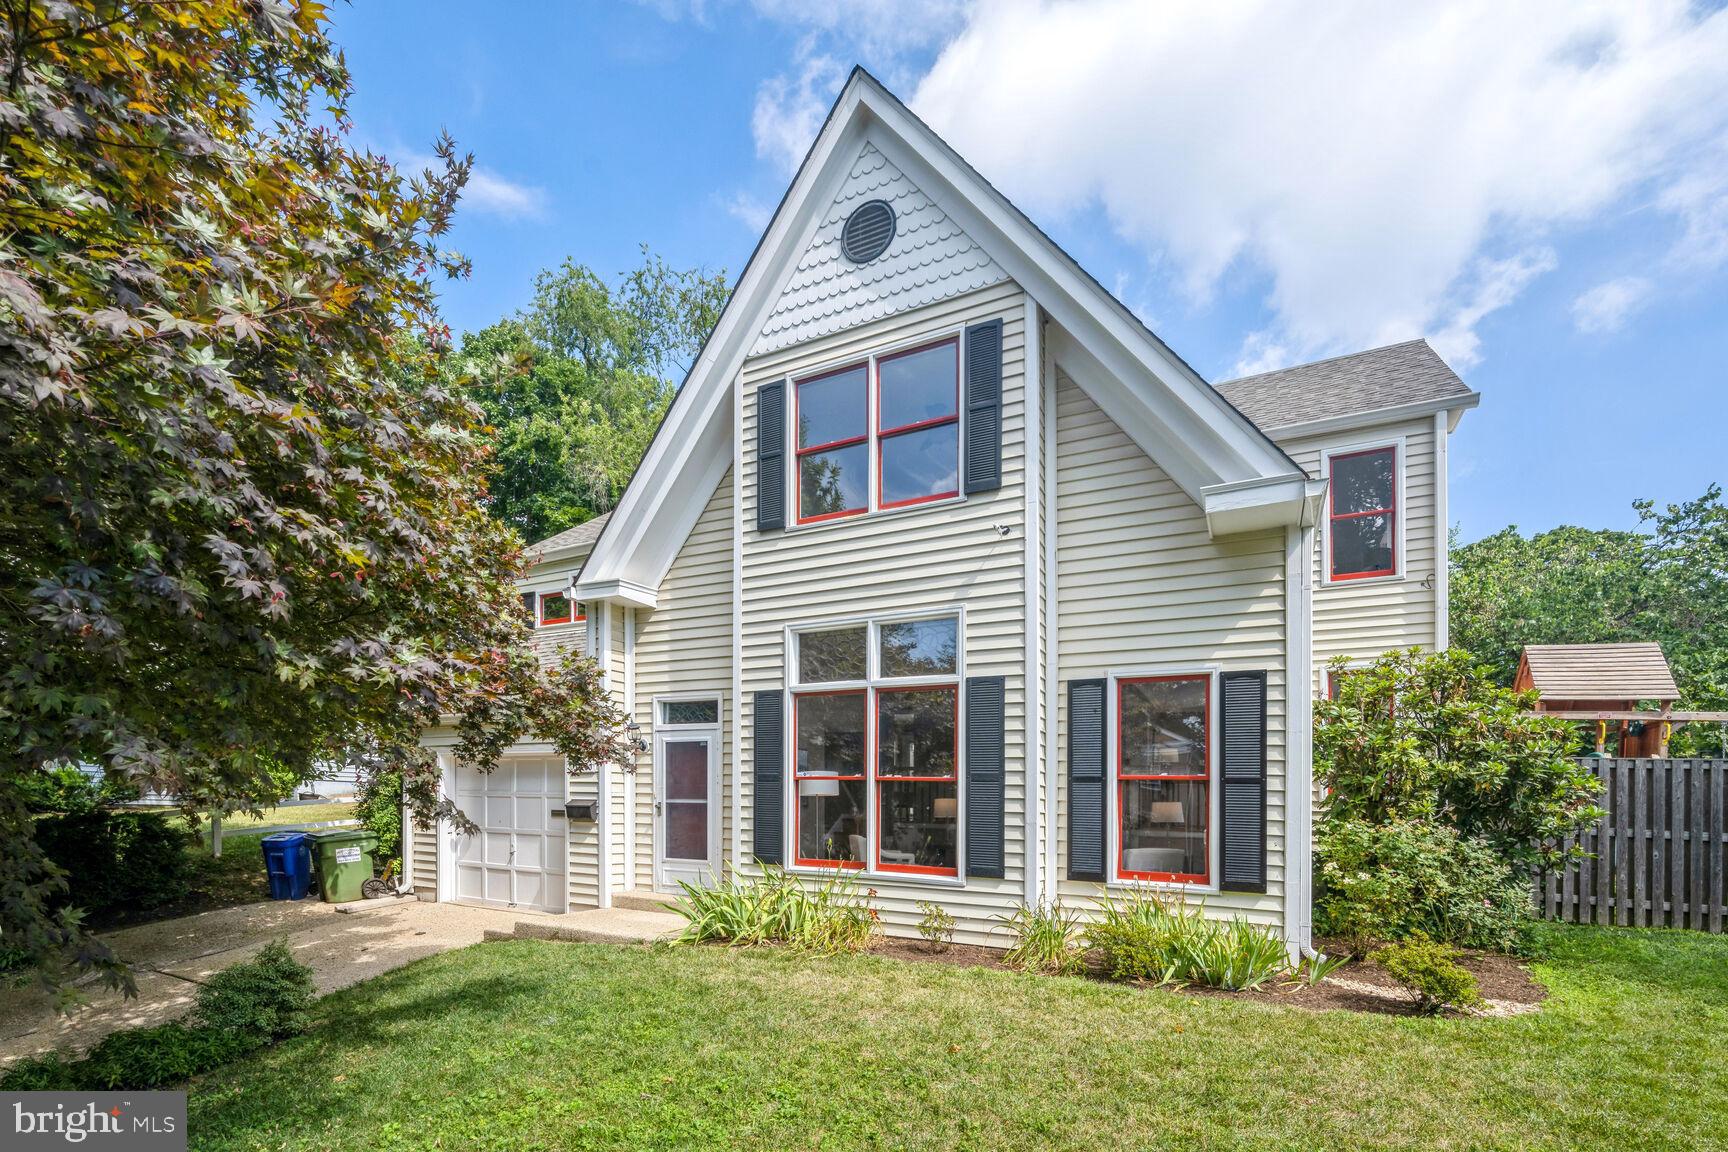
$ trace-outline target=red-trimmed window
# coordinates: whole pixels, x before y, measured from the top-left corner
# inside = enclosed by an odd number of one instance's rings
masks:
[[[938,876],[959,875],[959,736],[958,619],[945,618],[860,624],[802,632],[796,637],[794,710],[795,865],[853,868]]]
[[[869,459],[868,366],[866,362],[797,382],[795,392],[797,522],[808,523],[859,514],[868,511]]]
[[[796,864],[863,868],[867,853],[867,800],[866,729],[867,689],[800,693],[794,697],[794,736],[797,800]]]
[[[884,357],[877,361],[877,507],[888,509],[958,496],[959,410],[959,340],[948,340]]]
[[[563,593],[544,593],[540,595],[538,623],[542,626],[566,624],[585,619],[585,615],[578,611],[574,599]]]
[[[1122,679],[1117,683],[1118,875],[1124,879],[1206,883],[1210,877],[1211,755],[1210,722],[1211,677],[1206,674]]]
[[[1397,448],[1390,446],[1329,457],[1329,513],[1328,538],[1330,578],[1336,581],[1394,575],[1397,571]]]

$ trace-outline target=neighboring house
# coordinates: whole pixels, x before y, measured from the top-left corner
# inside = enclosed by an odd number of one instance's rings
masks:
[[[530,582],[547,643],[585,645],[634,719],[645,748],[635,763],[570,780],[548,746],[525,741],[488,774],[452,763],[450,732],[433,731],[449,792],[483,829],[471,837],[440,828],[414,835],[409,878],[422,897],[554,910],[600,905],[768,862],[818,881],[844,870],[873,892],[889,932],[910,932],[926,899],[953,913],[963,938],[1002,943],[995,918],[1020,903],[1060,898],[1072,906],[1137,885],[1188,892],[1209,911],[1276,926],[1295,950],[1309,937],[1310,705],[1324,661],[1445,642],[1445,442],[1458,416],[1478,400],[1421,341],[1211,387],[869,75],[849,80],[620,503],[602,529],[583,526],[546,541]],[[594,823],[554,814],[568,800],[595,804]]]

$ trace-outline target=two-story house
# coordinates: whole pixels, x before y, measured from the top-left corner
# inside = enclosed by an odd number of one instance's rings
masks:
[[[571,779],[546,745],[524,742],[486,773],[444,757],[446,790],[481,828],[466,837],[447,827],[413,833],[408,877],[424,898],[556,911],[602,905],[769,863],[818,881],[845,870],[873,891],[888,931],[911,932],[922,900],[947,907],[967,940],[1002,943],[995,919],[1019,903],[1060,898],[1073,907],[1130,885],[1182,888],[1215,913],[1277,925],[1294,951],[1309,938],[1312,704],[1327,660],[1446,643],[1446,439],[1476,396],[1420,341],[1211,386],[876,81],[860,70],[847,83],[615,512],[538,545],[540,562],[524,587],[547,650],[578,643],[597,659],[642,737],[638,761]],[[593,803],[593,822],[554,813],[567,799]]]

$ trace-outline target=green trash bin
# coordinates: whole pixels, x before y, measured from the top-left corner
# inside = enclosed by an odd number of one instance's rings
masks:
[[[377,847],[378,840],[375,834],[363,828],[341,828],[309,833],[321,898],[326,902],[341,903],[362,900],[364,882],[373,877],[372,851]]]

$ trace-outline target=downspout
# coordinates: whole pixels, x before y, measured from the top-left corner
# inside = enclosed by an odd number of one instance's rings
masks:
[[[1060,706],[1058,605],[1057,444],[1057,386],[1055,362],[1047,340],[1039,341],[1043,355],[1043,383],[1049,388],[1042,398],[1043,438],[1043,543],[1044,549],[1045,697],[1047,709],[1044,737],[1045,855],[1049,877],[1048,890],[1055,893],[1060,875],[1058,781],[1059,742],[1057,717]]]
[[[1287,527],[1286,566],[1286,780],[1285,941],[1293,959],[1315,955],[1312,945],[1312,830],[1313,808],[1312,751],[1314,679],[1312,634],[1315,531],[1313,525]]]
[[[636,811],[637,771],[626,771],[622,774],[623,798],[624,853],[623,889],[627,891],[636,888]],[[623,610],[623,682],[624,712],[630,721],[639,723],[637,716],[635,651],[636,641],[636,606],[626,606]],[[639,764],[632,764],[632,768],[639,770]]]
[[[1026,481],[1024,488],[1024,657],[1023,670],[1027,728],[1023,769],[1026,791],[1022,852],[1025,904],[1036,907],[1041,899],[1041,852],[1043,752],[1042,737],[1045,693],[1041,660],[1040,629],[1043,589],[1039,574],[1042,542],[1041,521],[1041,463],[1043,362],[1040,308],[1029,295],[1025,301],[1024,361],[1028,375],[1024,382],[1026,433],[1034,450],[1023,453]]]
[[[609,823],[611,816],[609,798],[610,781],[607,764],[601,762],[596,769],[597,827],[597,906],[602,909],[612,907],[610,852],[611,840]],[[598,601],[589,615],[595,626],[589,629],[588,639],[600,669],[603,689],[610,692],[612,684],[611,667],[611,624],[612,606],[609,601]]]

